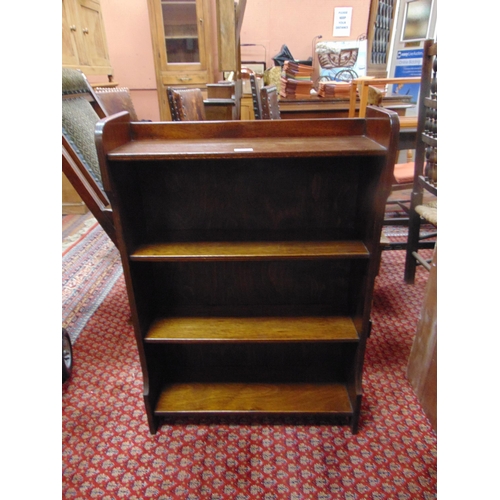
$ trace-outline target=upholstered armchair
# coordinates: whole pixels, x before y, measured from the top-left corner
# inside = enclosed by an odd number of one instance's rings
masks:
[[[106,116],[84,74],[78,70],[62,68],[62,170],[90,211],[101,225],[112,241],[116,243],[115,229],[112,217],[112,210],[107,196],[103,188],[101,174],[94,139],[95,125],[100,118]]]

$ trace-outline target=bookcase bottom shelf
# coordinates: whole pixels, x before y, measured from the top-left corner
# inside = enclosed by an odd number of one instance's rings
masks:
[[[190,383],[168,383],[159,396],[154,415],[161,417],[170,416],[177,414],[191,415],[230,414],[243,414],[248,413],[266,415],[295,414],[300,415],[331,415],[348,417],[353,415],[353,411],[348,394],[347,387],[341,383],[214,383]]]

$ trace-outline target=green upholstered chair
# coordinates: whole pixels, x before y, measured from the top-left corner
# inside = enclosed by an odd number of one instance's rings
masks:
[[[62,170],[88,208],[114,243],[116,243],[115,229],[112,216],[112,210],[107,196],[103,188],[100,169],[94,139],[95,125],[99,119],[107,115],[99,104],[94,91],[81,71],[67,68],[62,68]]]

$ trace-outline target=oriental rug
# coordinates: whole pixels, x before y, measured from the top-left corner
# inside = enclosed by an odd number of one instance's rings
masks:
[[[426,270],[418,269],[415,285],[406,285],[403,280],[404,251],[384,252],[374,295],[372,332],[367,345],[363,382],[364,392],[359,434],[352,435],[348,426],[335,426],[326,421],[284,419],[280,421],[223,418],[218,420],[178,418],[161,426],[155,436],[149,434],[142,397],[142,376],[132,327],[125,285],[117,251],[100,227],[91,223],[65,251],[63,259],[63,311],[63,325],[80,333],[74,336],[74,367],[71,379],[62,386],[62,496],[66,499],[140,500],[149,499],[224,500],[337,499],[408,500],[436,498],[437,439],[405,375],[407,362],[421,307],[427,277]]]
[[[62,228],[63,239],[62,244],[62,326],[68,330],[72,341],[76,340],[82,329],[122,274],[122,269],[118,250],[92,215],[79,216],[74,214],[63,217]]]

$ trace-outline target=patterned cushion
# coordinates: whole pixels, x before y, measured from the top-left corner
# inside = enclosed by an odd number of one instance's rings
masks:
[[[95,126],[99,118],[88,101],[82,97],[63,99],[62,104],[62,129],[63,135],[67,138],[85,166],[99,186],[103,189],[101,174],[96,149],[94,136]]]
[[[78,70],[74,69],[66,68],[62,68],[62,93],[67,94],[83,92],[88,92],[89,87],[87,82],[82,72]]]

